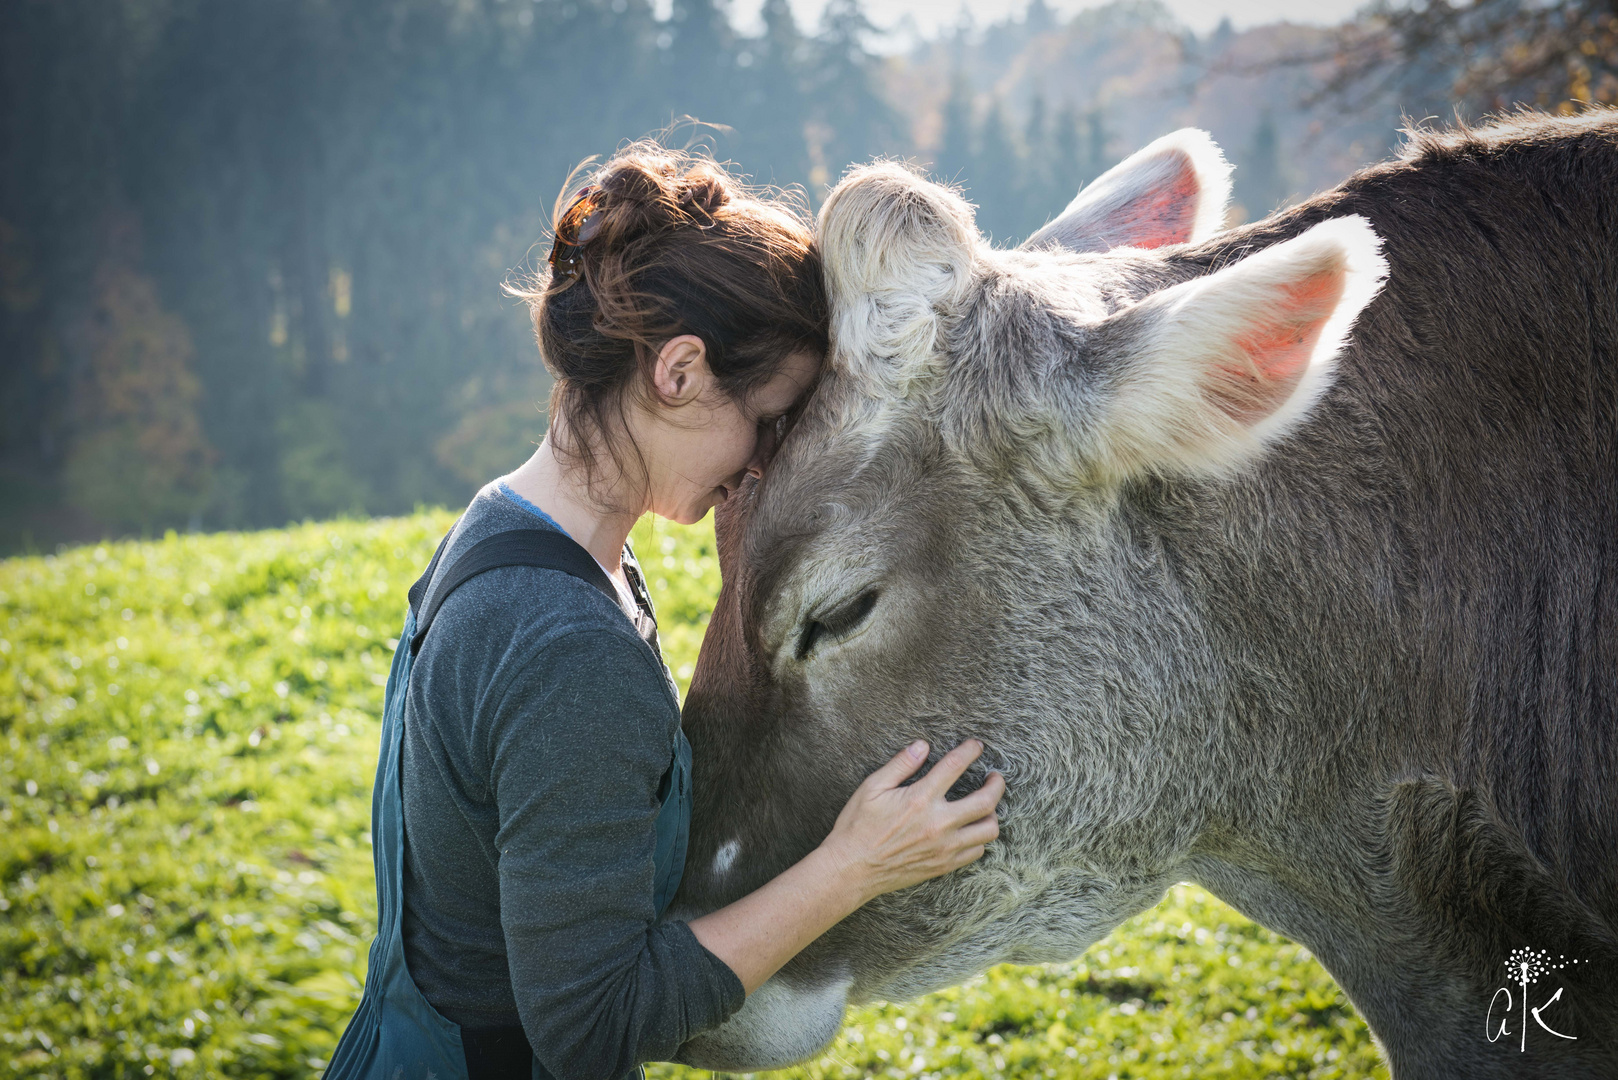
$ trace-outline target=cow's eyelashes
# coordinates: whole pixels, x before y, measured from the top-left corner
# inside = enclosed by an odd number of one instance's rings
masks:
[[[836,608],[821,617],[807,621],[800,632],[796,653],[797,660],[804,660],[821,640],[836,640],[847,636],[863,623],[874,608],[879,595],[877,590],[873,589],[865,592],[850,602]]]

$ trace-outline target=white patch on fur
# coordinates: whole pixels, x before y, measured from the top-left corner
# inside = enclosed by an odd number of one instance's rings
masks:
[[[713,861],[712,870],[715,875],[724,875],[732,868],[740,850],[739,841],[732,839],[721,846],[716,853]]]
[[[941,318],[958,303],[971,281],[974,255],[981,242],[970,205],[951,189],[932,183],[899,163],[883,162],[852,169],[830,193],[818,216],[818,230],[832,313],[830,363],[834,369],[881,384],[886,391],[903,397],[908,383],[937,352]]]
[[[1087,185],[1058,217],[1035,233],[1023,246],[1030,249],[1060,247],[1075,251],[1099,251],[1128,246],[1162,246],[1167,243],[1200,242],[1222,230],[1231,191],[1231,167],[1208,132],[1188,127],[1158,138]],[[1188,232],[1166,236],[1151,234],[1150,227],[1156,216],[1142,216],[1143,209],[1162,201],[1183,209],[1185,198],[1196,200]]]
[[[676,1055],[680,1063],[713,1070],[752,1071],[785,1067],[814,1056],[833,1040],[841,1027],[852,979],[845,977],[816,988],[801,989],[777,975],[747,997],[741,1009],[719,1027],[706,1031],[684,1044]]]
[[[1388,272],[1378,238],[1365,218],[1352,216],[1321,223],[1297,237],[1258,252],[1222,270],[1159,292],[1107,320],[1139,336],[1127,349],[1112,401],[1107,405],[1095,451],[1098,464],[1116,478],[1164,467],[1217,474],[1245,464],[1299,425],[1331,384],[1336,361],[1359,314],[1379,291]],[[1319,333],[1294,383],[1272,378],[1265,368],[1265,358],[1283,349],[1255,348],[1253,342],[1280,341],[1277,327]],[[1313,306],[1297,299],[1304,284],[1323,279],[1339,289],[1335,299]],[[1215,402],[1240,396],[1262,415],[1244,421]]]

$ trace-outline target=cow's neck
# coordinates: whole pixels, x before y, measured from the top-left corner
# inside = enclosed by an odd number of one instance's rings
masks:
[[[1555,892],[1509,850],[1480,851],[1478,846],[1509,842],[1484,830],[1467,830],[1465,796],[1433,782],[1412,781],[1390,785],[1378,796],[1339,803],[1335,828],[1313,828],[1298,818],[1272,828],[1211,829],[1185,866],[1186,876],[1254,920],[1311,948],[1359,1010],[1386,1050],[1395,1080],[1424,1077],[1610,1077],[1618,1074],[1617,991],[1610,980],[1614,955],[1598,927],[1572,905],[1543,899]],[[1529,1021],[1528,1048],[1503,1045],[1520,1039],[1520,987],[1510,987],[1517,1010],[1508,1023],[1512,1039],[1489,1041],[1484,1035],[1494,998],[1496,1029],[1504,1011],[1496,998],[1511,949],[1522,944],[1595,963],[1581,972],[1562,970],[1530,987],[1530,1005],[1539,1007],[1561,985],[1564,995],[1543,1014],[1548,1025],[1579,1034],[1578,1041],[1560,1041]],[[1483,885],[1467,877],[1466,860],[1480,857],[1514,868]],[[1429,834],[1439,826],[1451,831],[1441,839]]]
[[[1310,468],[1270,470],[1266,483],[1205,490],[1200,507],[1192,494],[1143,488],[1135,506],[1163,538],[1184,595],[1196,597],[1192,614],[1223,666],[1206,695],[1208,715],[1235,753],[1184,873],[1255,920],[1310,947],[1338,981],[1387,1048],[1396,1076],[1618,1076],[1618,947],[1601,873],[1572,858],[1554,875],[1526,844],[1519,823],[1544,819],[1501,813],[1501,783],[1476,766],[1481,747],[1512,745],[1519,753],[1498,760],[1497,775],[1560,760],[1531,744],[1468,728],[1465,692],[1503,677],[1481,661],[1463,665],[1432,646],[1436,604],[1417,605],[1391,585],[1409,576],[1381,510],[1357,531],[1331,502],[1310,496]],[[1561,1043],[1532,1023],[1526,1050],[1509,1054],[1483,1037],[1490,1002],[1512,950],[1523,946],[1579,959],[1590,966],[1564,972],[1566,991],[1545,1017],[1578,1015],[1578,1042]],[[1444,642],[1491,631],[1535,649],[1538,636],[1439,622]],[[1314,556],[1317,535],[1335,539],[1331,559]],[[1580,835],[1575,840],[1598,852],[1608,838]],[[1546,768],[1565,787],[1578,770]]]

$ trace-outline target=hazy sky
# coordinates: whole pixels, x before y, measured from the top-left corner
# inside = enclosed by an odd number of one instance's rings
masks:
[[[1333,24],[1343,21],[1367,0],[1165,0],[1166,5],[1186,25],[1201,34],[1212,29],[1227,15],[1238,28],[1283,20],[1316,24]],[[908,14],[914,19],[921,34],[928,35],[956,21],[964,7],[978,24],[993,22],[1025,10],[1027,0],[868,0],[864,7],[878,25],[892,25]],[[732,9],[738,24],[747,27],[755,26],[762,0],[733,0]],[[802,24],[814,26],[827,0],[790,0]],[[1067,13],[1098,5],[1091,0],[1046,0],[1056,10]]]

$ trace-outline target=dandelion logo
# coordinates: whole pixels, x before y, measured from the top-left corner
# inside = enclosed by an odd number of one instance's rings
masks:
[[[1564,989],[1560,987],[1539,1007],[1529,1008],[1528,989],[1533,983],[1578,962],[1559,955],[1553,959],[1547,951],[1523,946],[1512,950],[1505,962],[1509,981],[1519,985],[1523,1012],[1520,1030],[1519,1051],[1526,1051],[1526,1035],[1530,1016],[1543,1029],[1556,1037],[1576,1041],[1576,1036],[1565,1035],[1549,1026],[1541,1015],[1561,998]],[[1510,986],[1501,986],[1492,997],[1486,1022],[1486,1037],[1492,1043],[1509,1034],[1509,1024],[1514,1005]],[[1502,994],[1505,998],[1503,1013],[1497,1029],[1493,1018],[1493,1011]]]

